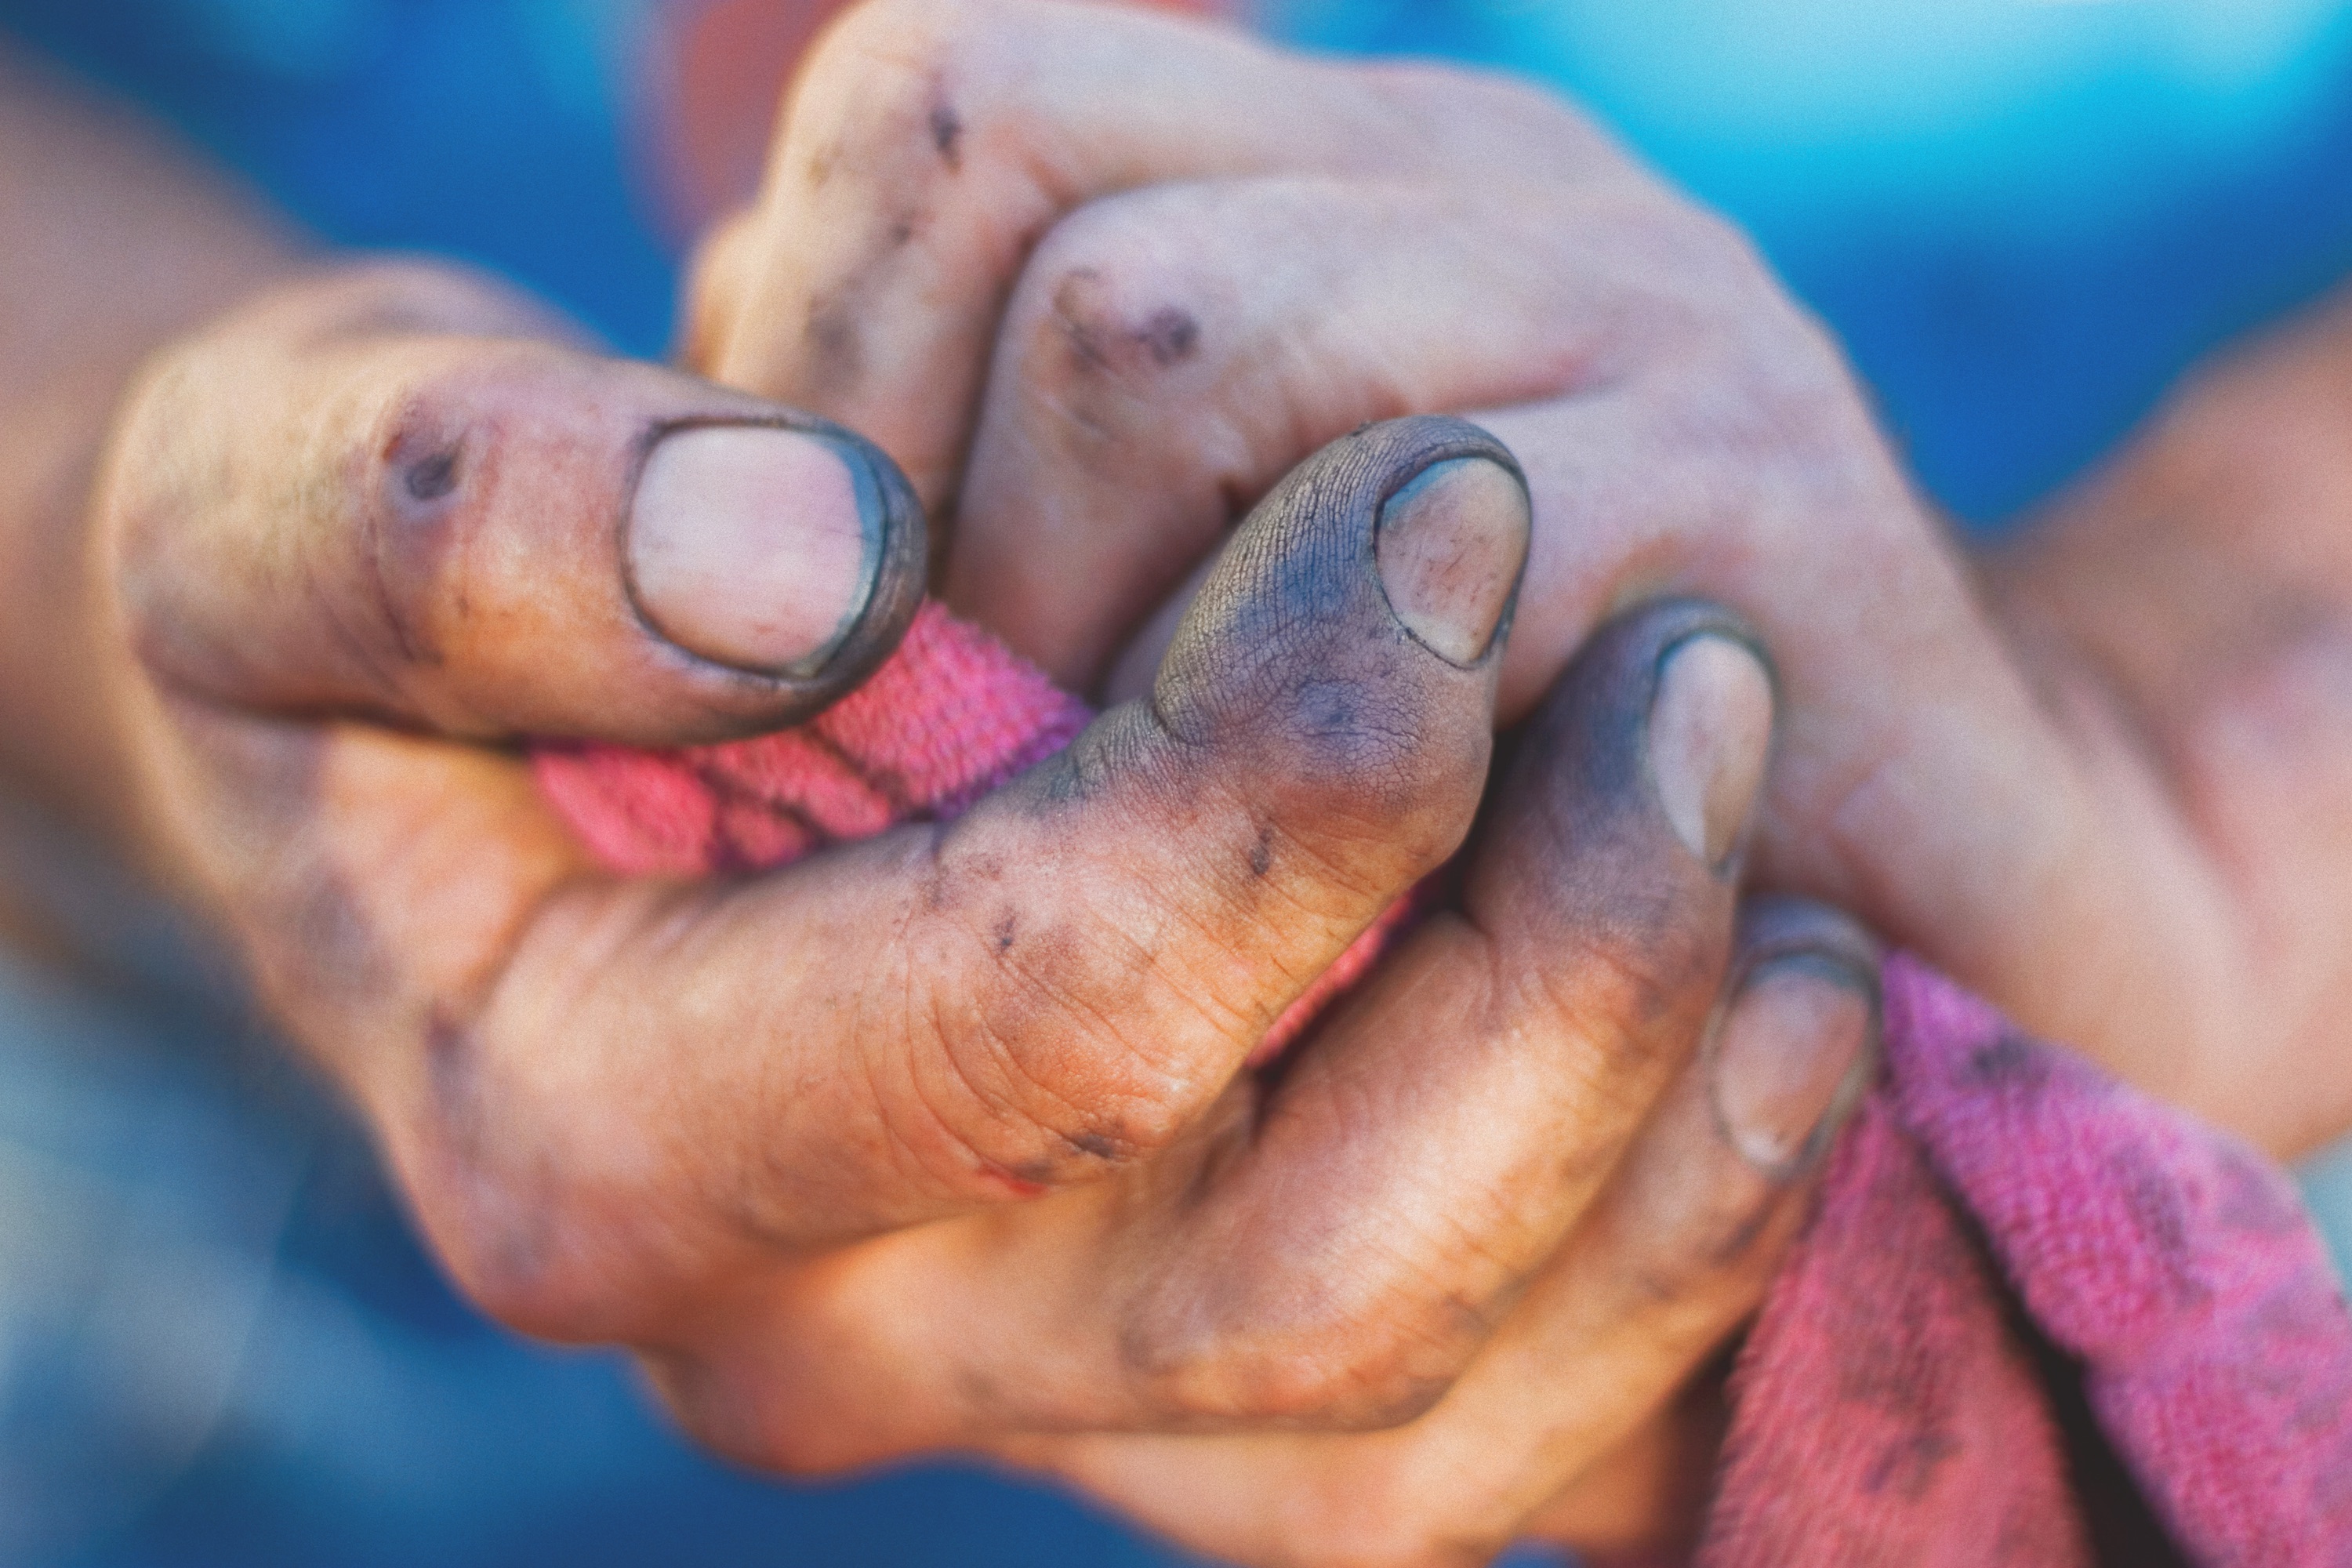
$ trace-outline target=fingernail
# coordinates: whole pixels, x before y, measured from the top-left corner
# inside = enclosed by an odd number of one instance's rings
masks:
[[[1474,665],[1485,655],[1511,601],[1528,553],[1531,521],[1527,492],[1517,474],[1485,458],[1463,458],[1435,462],[1387,499],[1378,517],[1375,547],[1381,579],[1391,609],[1415,638],[1450,662]]]
[[[1762,1173],[1782,1180],[1808,1169],[1825,1151],[1858,1099],[1876,1061],[1881,1021],[1876,975],[1833,953],[1801,951],[1773,955],[1748,972],[1717,1029],[1713,1048],[1711,1088],[1719,1125],[1740,1155]]]
[[[855,628],[873,595],[881,555],[883,514],[878,487],[862,456],[819,435],[766,426],[706,426],[679,428],[662,437],[648,456],[638,483],[626,541],[633,586],[640,608],[663,637],[702,658],[738,668],[797,679],[815,675]]]
[[[1723,868],[1739,842],[1763,777],[1770,747],[1773,716],[1772,680],[1753,649],[1730,636],[1702,632],[1675,645],[1664,655],[1653,698],[1647,736],[1651,774],[1662,808],[1680,840],[1710,868]]]

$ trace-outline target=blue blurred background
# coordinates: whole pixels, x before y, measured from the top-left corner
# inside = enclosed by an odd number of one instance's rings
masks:
[[[696,1458],[649,1415],[616,1360],[525,1346],[454,1301],[418,1251],[360,1144],[172,930],[121,931],[104,879],[30,820],[0,822],[0,882],[79,937],[70,958],[0,951],[0,1565],[795,1563],[1111,1565],[1175,1561],[1068,1500],[965,1469],[937,1466],[839,1488],[777,1488]],[[1927,487],[1969,528],[1996,531],[2109,447],[2199,353],[2352,274],[2352,0],[1273,0],[1260,18],[1273,32],[1331,49],[1448,54],[1527,71],[1580,93],[1689,187],[1749,226],[1791,285],[1841,332]],[[337,241],[454,253],[501,268],[567,306],[633,353],[667,344],[679,248],[659,196],[651,75],[688,0],[0,0],[0,25],[146,102]],[[2352,1256],[2352,1150],[2303,1173],[2341,1256]]]

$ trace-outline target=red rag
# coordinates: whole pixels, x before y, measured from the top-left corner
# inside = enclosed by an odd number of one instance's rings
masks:
[[[2251,1150],[2110,1079],[2076,1057],[2022,1038],[1993,1012],[1914,959],[1886,963],[1885,1073],[1832,1156],[1816,1213],[1777,1276],[1732,1374],[1733,1415],[1698,1562],[1706,1568],[1780,1568],[1791,1564],[2058,1567],[2093,1563],[2094,1542],[2118,1540],[2116,1510],[2144,1507],[2187,1562],[2234,1568],[2352,1568],[2352,1324],[2325,1251],[2284,1175]],[[541,789],[599,858],[619,872],[678,876],[763,869],[910,819],[950,819],[988,791],[1066,746],[1091,717],[1087,706],[980,631],[926,604],[898,653],[860,689],[798,731],[660,753],[598,744],[546,745],[534,757]],[[1266,1060],[1368,968],[1411,917],[1412,898],[1391,908],[1279,1021],[1252,1060]],[[2083,1434],[2063,1435],[2059,1403],[2084,1403],[2137,1498],[2084,1488]]]

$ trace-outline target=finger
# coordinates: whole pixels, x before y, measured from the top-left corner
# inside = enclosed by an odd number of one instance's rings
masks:
[[[1623,363],[1556,398],[1471,415],[1527,457],[1538,516],[1521,622],[1507,655],[1497,711],[1507,724],[1526,712],[1615,605],[1661,593],[1692,593],[1737,607],[1759,626],[1786,676],[1790,727],[1755,868],[1763,884],[1834,902],[1933,960],[2046,1037],[2068,1039],[2159,1093],[2213,1106],[2237,1039],[2215,1023],[2232,942],[2220,934],[2208,855],[2137,776],[2139,744],[2063,680],[2064,711],[2026,679],[2010,636],[1989,617],[1969,570],[1913,496],[1833,350],[1785,303],[1735,236],[1685,214],[1642,242],[1654,201],[1633,200],[1629,222],[1547,284],[1565,318],[1634,323]],[[1071,679],[1092,678],[1101,648],[1215,531],[1225,483],[1246,494],[1257,432],[1301,416],[1307,431],[1341,400],[1290,390],[1355,383],[1390,394],[1456,375],[1454,344],[1482,344],[1481,329],[1437,321],[1398,289],[1359,310],[1350,278],[1381,279],[1381,263],[1353,258],[1258,331],[1202,333],[1204,369],[1126,378],[1086,402],[1084,462],[1056,453],[1054,415],[1022,401],[1015,375],[1074,378],[1031,363],[999,382],[951,566],[956,592],[988,595],[992,617]],[[1217,300],[1251,292],[1186,226],[1141,219],[1106,243],[1105,277],[1133,271],[1154,284],[1139,300],[1199,299],[1212,320],[1243,321]],[[1154,475],[1153,491],[1172,498],[1144,529],[1123,532],[1094,487],[1130,464]],[[1042,565],[1076,561],[1118,610],[1099,616],[1048,599]],[[1048,333],[1038,300],[1024,296],[1005,339],[1014,357]],[[1304,329],[1328,297],[1350,302],[1327,332]],[[1026,547],[1029,518],[1045,519],[1045,549]],[[1633,279],[1607,257],[1657,262]],[[1616,199],[1581,192],[1562,198],[1579,208]],[[1210,478],[1191,487],[1174,476],[1188,463]],[[2151,972],[2149,952],[2189,956]]]
[[[1637,359],[1669,353],[1697,314],[1690,303],[1738,246],[1718,222],[1642,183],[1502,184],[1484,175],[1435,181],[1230,180],[1155,187],[1100,200],[1060,222],[1038,247],[1011,300],[992,363],[945,579],[946,597],[1075,689],[1093,689],[1109,653],[1225,530],[1236,502],[1258,495],[1305,450],[1368,420],[1405,413],[1512,405],[1613,384]]]
[[[761,210],[762,268],[709,370],[727,383],[818,409],[872,436],[905,467],[928,507],[944,512],[1003,301],[1028,248],[1059,215],[1105,194],[1158,182],[1266,172],[1358,174],[1405,169],[1541,168],[1549,177],[1614,162],[1601,136],[1546,95],[1465,73],[1346,66],[1283,54],[1227,27],[1140,11],[1040,0],[889,0],[854,11],[822,41],[793,89]]]
[[[1832,902],[1996,1002],[2024,1027],[2070,1042],[2160,1095],[2193,1098],[2199,1077],[2231,1047],[2212,1019],[2231,941],[2217,932],[2203,855],[2136,773],[2138,747],[2066,679],[2034,679],[2010,635],[1989,617],[1958,551],[1921,513],[1852,394],[1788,402],[1754,386],[1713,401],[1696,387],[1666,385],[1479,416],[1528,460],[1538,531],[1513,648],[1529,662],[1506,670],[1501,711],[1621,595],[1659,584],[1720,598],[1752,616],[1780,661],[1790,719],[1753,866],[1758,885]]]
[[[747,208],[719,220],[700,241],[692,258],[685,288],[678,357],[687,366],[704,367],[717,365],[724,351],[726,334],[740,314],[758,273],[763,232],[757,211]]]
[[[711,740],[790,723],[849,689],[896,645],[923,590],[924,529],[905,485],[880,453],[845,431],[677,374],[598,357],[562,341],[560,329],[484,283],[423,268],[339,275],[241,313],[166,363],[137,397],[102,505],[130,636],[155,677],[184,697],[278,714],[361,714],[470,737],[568,734],[655,744]]]
[[[1877,1069],[1881,1020],[1877,952],[1865,932],[1824,905],[1765,900],[1747,910],[1724,1011],[1701,1060],[1670,1096],[1601,1205],[1530,1297],[1521,1324],[1440,1426],[1417,1468],[1433,1479],[1468,1465],[1479,1430],[1524,1432],[1532,1438],[1515,1486],[1496,1488],[1494,1518],[1534,1516],[1529,1528],[1551,1538],[1597,1548],[1600,1529],[1624,1530],[1603,1512],[1590,1472],[1673,1401],[1755,1309],[1809,1208],[1822,1167]],[[1570,1389],[1546,1370],[1573,1366],[1597,1370]],[[1651,1531],[1664,1537],[1696,1521],[1653,1516]]]
[[[1482,1564],[1509,1539],[1532,1532],[1592,1551],[1672,1547],[1696,1521],[1661,1510],[1691,1500],[1712,1457],[1672,1441],[1643,1463],[1641,1441],[1759,1300],[1784,1247],[1804,1217],[1826,1153],[1875,1068],[1878,1017],[1875,953],[1856,927],[1819,906],[1769,902],[1748,912],[1717,1027],[1659,1103],[1589,1215],[1546,1267],[1475,1363],[1427,1415],[1392,1431],[1352,1436],[1265,1436],[1201,1440],[1093,1438],[1040,1445],[1027,1454],[1195,1546],[1241,1560]],[[1704,1427],[1685,1418],[1659,1437]]]
[[[1772,680],[1742,625],[1710,606],[1687,602],[1637,610],[1602,630],[1524,737],[1464,883],[1460,912],[1436,913],[1291,1064],[1258,1114],[1255,1133],[1168,1236],[1131,1244],[1151,1255],[1127,1258],[1150,1283],[1122,1312],[1120,1342],[1136,1373],[1174,1408],[1256,1418],[1269,1408],[1333,1425],[1392,1423],[1441,1395],[1583,1210],[1697,1038],[1717,993],[1729,931],[1734,866],[1771,744]]]
[[[1179,642],[1152,701],[1107,714],[1059,757],[946,826],[908,827],[748,883],[673,888],[574,878],[520,914],[491,972],[452,994],[329,997],[310,1033],[345,1037],[411,1190],[459,1277],[504,1315],[550,1332],[635,1338],[699,1281],[742,1260],[1097,1179],[1147,1162],[1216,1098],[1274,1019],[1377,915],[1462,842],[1485,782],[1496,649],[1526,543],[1526,507],[1507,452],[1458,421],[1418,421],[1371,429],[1319,456],[1263,505]],[[415,779],[339,773],[319,795],[320,826],[299,850],[278,847],[249,874],[284,884],[283,926],[319,922],[301,897],[338,896],[335,920],[393,955],[439,942],[373,897],[405,879],[334,863],[355,818],[404,820]]]
[[[950,1296],[967,1310],[909,1320],[884,1300],[908,1279],[898,1268],[845,1283],[824,1314],[856,1328],[813,1370],[791,1346],[750,1353],[769,1373],[733,1373],[738,1387],[856,1379],[891,1365],[926,1369],[951,1388],[992,1391],[960,1437],[1021,1426],[1063,1429],[1379,1425],[1402,1419],[1442,1393],[1580,1213],[1702,1032],[1730,937],[1730,863],[1770,738],[1769,681],[1734,623],[1704,606],[1679,604],[1633,615],[1601,637],[1528,739],[1470,872],[1460,913],[1434,915],[1268,1085],[1241,1085],[1179,1150],[1056,1224],[942,1245],[925,1299]]]

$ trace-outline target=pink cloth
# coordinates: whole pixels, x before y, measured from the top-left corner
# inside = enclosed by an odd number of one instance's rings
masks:
[[[1698,1561],[1706,1568],[2203,1563],[2244,1568],[2352,1568],[2352,1325],[2323,1249],[2283,1174],[2250,1151],[2107,1079],[2075,1057],[2021,1038],[1992,1011],[1914,960],[1886,964],[1885,1076],[1833,1154],[1816,1214],[1771,1289],[1732,1374],[1733,1421]],[[952,817],[988,790],[1069,743],[1089,711],[985,635],[926,605],[901,648],[864,688],[797,731],[662,754],[600,745],[548,746],[535,759],[541,789],[600,858],[625,872],[682,875],[768,868],[913,817]],[[1405,900],[1286,1015],[1259,1053],[1269,1055],[1368,965],[1408,915]]]

